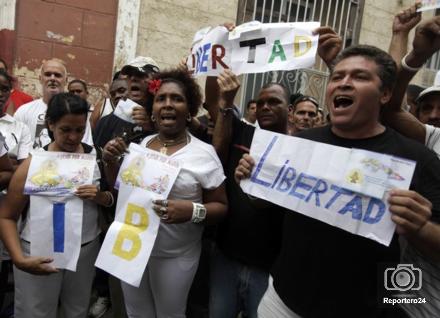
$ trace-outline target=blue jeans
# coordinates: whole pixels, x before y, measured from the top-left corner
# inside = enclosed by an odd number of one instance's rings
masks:
[[[236,318],[239,312],[242,312],[244,317],[251,318],[257,318],[257,312],[258,306],[268,286],[269,273],[253,267],[247,266],[229,258],[216,249],[211,260],[210,302],[210,318]]]

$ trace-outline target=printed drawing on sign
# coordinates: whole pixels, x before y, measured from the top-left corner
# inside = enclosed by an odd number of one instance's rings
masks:
[[[136,187],[145,189],[151,191],[155,193],[160,194],[164,193],[168,187],[170,180],[169,174],[165,174],[152,177],[152,183],[148,184],[148,180],[143,181],[142,172],[144,168],[146,159],[142,156],[137,156],[130,160],[127,167],[121,170],[120,176],[123,183]]]
[[[32,154],[32,158],[24,189],[24,194],[33,195],[44,195],[61,196],[72,195],[76,188],[82,185],[91,184],[96,162],[96,156],[89,154],[79,154],[56,152],[36,151]]]

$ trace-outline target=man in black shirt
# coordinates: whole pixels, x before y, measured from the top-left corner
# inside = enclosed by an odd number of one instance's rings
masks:
[[[238,80],[228,69],[217,78],[221,93],[220,110],[214,131],[213,144],[216,149],[223,164],[227,178],[226,183],[229,205],[228,214],[223,223],[219,226],[217,244],[218,248],[212,259],[210,301],[210,318],[236,318],[240,310],[245,317],[252,318],[257,317],[257,308],[261,298],[268,285],[269,270],[272,266],[281,246],[282,222],[285,209],[248,196],[241,189],[234,181],[234,170],[243,154],[249,151],[255,128],[244,123],[234,116],[233,100],[239,85]],[[285,87],[277,83],[269,83],[262,87],[257,98],[257,108],[256,115],[260,128],[283,134],[287,134],[287,119],[290,95]],[[327,63],[333,59],[339,50],[342,41],[335,31],[328,27],[322,27],[314,31],[320,35],[318,50],[320,57]]]
[[[440,219],[440,163],[434,154],[423,146],[402,136],[379,122],[380,108],[390,100],[396,73],[396,65],[388,54],[374,47],[366,46],[355,46],[345,50],[336,58],[327,87],[327,103],[331,115],[332,125],[301,132],[299,137],[343,147],[363,149],[406,158],[417,162],[415,173],[409,190],[392,190],[389,198],[391,217],[396,224],[396,233],[388,247],[366,238],[342,230],[298,213],[285,213],[281,251],[271,271],[273,282],[269,287],[259,307],[259,317],[320,317],[406,317],[405,313],[396,306],[390,308],[384,307],[378,295],[385,291],[384,272],[386,267],[396,267],[399,261],[400,251],[398,236],[402,236],[422,253],[435,257],[440,255],[440,228],[437,223]],[[249,156],[240,161],[234,177],[241,179],[249,174],[253,161]]]

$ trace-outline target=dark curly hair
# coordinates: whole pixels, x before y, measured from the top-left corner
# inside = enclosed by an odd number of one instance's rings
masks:
[[[176,69],[168,69],[170,70],[165,70],[158,73],[154,74],[152,80],[161,80],[161,85],[171,82],[175,83],[181,87],[186,99],[189,112],[192,117],[196,116],[200,107],[202,103],[202,96],[201,92],[200,87],[194,78],[187,72],[182,70]],[[151,114],[154,101],[154,95],[147,90],[147,100],[146,107],[147,111]]]

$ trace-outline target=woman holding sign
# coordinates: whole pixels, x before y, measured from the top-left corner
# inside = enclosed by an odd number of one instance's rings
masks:
[[[86,155],[88,153],[93,154],[95,149],[81,142],[86,127],[88,108],[87,103],[77,96],[67,93],[61,93],[53,97],[49,102],[46,115],[46,122],[52,142],[42,150],[36,152],[19,166],[11,181],[8,193],[0,210],[0,235],[5,244],[15,265],[14,271],[15,287],[15,317],[45,317],[56,317],[58,311],[62,311],[64,317],[86,317],[90,296],[91,286],[94,274],[94,264],[99,248],[98,233],[99,235],[97,205],[111,206],[113,199],[111,193],[99,191],[99,171],[96,166],[94,156]],[[92,160],[91,168],[87,170],[82,169],[83,180],[92,180],[92,184],[76,183],[75,188],[70,186],[80,179],[78,175],[69,179],[62,172],[69,168],[61,158],[77,158],[86,157]],[[29,179],[43,188],[51,189],[60,178],[64,187],[70,187],[75,195],[52,196],[30,195],[23,194]],[[74,244],[79,258],[74,262],[72,271],[58,268],[56,264],[61,254],[68,254]],[[42,156],[54,156],[55,160],[45,161],[45,170],[33,170],[32,161]],[[53,252],[51,256],[30,256],[30,247],[34,251],[38,245],[45,245]],[[80,213],[78,227],[74,228],[69,223],[69,214]],[[17,221],[21,216],[24,221],[23,230],[18,234]],[[39,233],[40,239],[48,234],[50,239],[42,242],[35,238],[35,233]],[[72,231],[79,235],[76,244],[69,235]],[[41,221],[41,216],[49,209],[50,217]],[[61,172],[57,174],[54,167],[58,168]],[[69,254],[62,257],[68,258]]]
[[[216,221],[226,213],[227,201],[223,182],[225,178],[222,167],[213,147],[199,140],[189,133],[187,128],[191,121],[191,117],[196,115],[201,104],[201,95],[199,87],[195,81],[186,71],[170,70],[155,75],[149,86],[149,98],[148,105],[152,111],[151,119],[155,124],[159,134],[149,136],[142,141],[140,145],[169,156],[180,163],[181,169],[167,200],[156,200],[154,209],[161,218],[161,222],[156,240],[139,288],[122,283],[127,312],[130,317],[184,317],[188,293],[197,268],[201,249],[201,237],[203,229],[203,223]],[[118,138],[109,142],[104,149],[103,158],[108,166],[117,171],[119,159],[127,148],[122,139]]]

